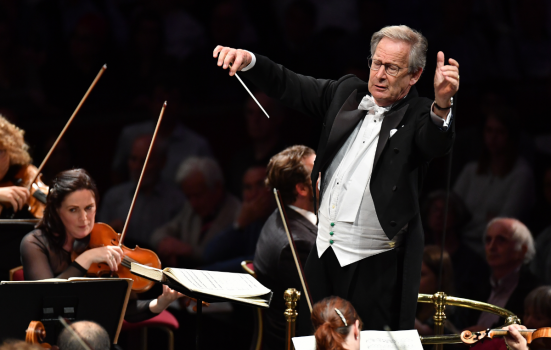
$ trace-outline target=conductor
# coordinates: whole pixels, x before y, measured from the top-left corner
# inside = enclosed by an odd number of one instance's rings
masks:
[[[451,58],[446,66],[443,52],[437,53],[437,66],[434,78],[434,100],[418,96],[415,86],[424,70],[428,43],[425,37],[411,28],[402,25],[382,28],[371,37],[370,77],[367,83],[351,74],[336,80],[317,79],[297,74],[263,56],[239,49],[217,46],[212,54],[223,69],[230,68],[230,77],[237,72],[267,94],[289,106],[315,118],[323,127],[312,176],[312,185],[321,174],[317,239],[305,265],[305,274],[314,303],[333,295],[351,301],[364,323],[364,329],[382,330],[389,326],[392,330],[413,328],[420,277],[423,248],[423,233],[419,211],[419,193],[430,159],[447,154],[453,144],[454,126],[451,111],[452,97],[459,89],[459,64]],[[308,317],[300,317],[299,333],[312,333]],[[302,316],[307,314],[301,306]]]

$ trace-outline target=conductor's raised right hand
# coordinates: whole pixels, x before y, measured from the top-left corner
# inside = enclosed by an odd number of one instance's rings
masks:
[[[218,57],[217,65],[222,67],[224,69],[230,68],[229,75],[232,76],[237,72],[248,66],[252,62],[252,57],[250,53],[244,50],[225,47],[218,45],[213,52],[213,56],[214,58]]]

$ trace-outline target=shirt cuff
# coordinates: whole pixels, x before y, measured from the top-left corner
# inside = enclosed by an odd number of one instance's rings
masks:
[[[433,123],[437,126],[443,131],[447,131],[452,121],[452,115],[451,108],[446,118],[447,119],[443,119],[437,115],[433,112],[434,105],[434,101],[432,106],[431,104],[430,115]]]
[[[77,269],[84,275],[87,273],[87,269],[86,269],[79,264],[78,262],[74,261],[73,261],[70,266],[75,267]]]
[[[252,57],[251,62],[247,66],[240,70],[243,72],[247,71],[253,68],[256,62],[256,57],[252,52],[245,50],[244,51],[248,52],[251,56]]]

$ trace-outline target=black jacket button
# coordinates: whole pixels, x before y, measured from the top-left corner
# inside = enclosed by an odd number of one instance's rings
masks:
[[[393,186],[392,191],[396,191],[397,187],[398,186]]]
[[[399,153],[399,149],[395,148],[394,147],[394,151],[396,154]]]
[[[395,227],[397,223],[394,221],[390,221],[390,225],[391,227]]]

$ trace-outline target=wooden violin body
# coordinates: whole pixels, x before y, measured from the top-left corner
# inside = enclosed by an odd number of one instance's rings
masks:
[[[519,332],[533,348],[551,348],[551,327],[544,327],[537,329],[518,329]],[[465,344],[472,345],[479,341],[489,338],[493,338],[506,336],[508,334],[508,330],[498,329],[487,329],[489,330],[479,332],[463,331],[461,334],[461,339]]]
[[[154,284],[154,282],[139,276],[135,275],[130,272],[131,262],[136,262],[148,266],[161,269],[161,263],[157,255],[151,250],[138,247],[131,249],[121,244],[124,255],[124,257],[116,272],[112,272],[108,264],[102,263],[93,263],[88,270],[87,275],[95,277],[103,277],[112,276],[122,278],[129,278],[133,280],[132,290],[138,293],[144,292],[150,289]],[[110,245],[113,246],[119,246],[120,235],[113,230],[109,225],[102,223],[96,223],[90,234],[90,240],[88,245],[88,249],[96,248]],[[73,254],[73,260],[76,259],[77,254]]]
[[[35,217],[39,219],[43,217],[43,213],[46,206],[46,198],[50,188],[44,184],[41,178],[41,174],[36,177],[38,170],[34,165],[30,164],[22,167],[11,179],[6,179],[0,182],[0,187],[17,186],[29,188],[30,194],[29,198],[27,201],[28,211]],[[30,183],[34,180],[34,183]],[[1,206],[0,211],[1,213]]]

